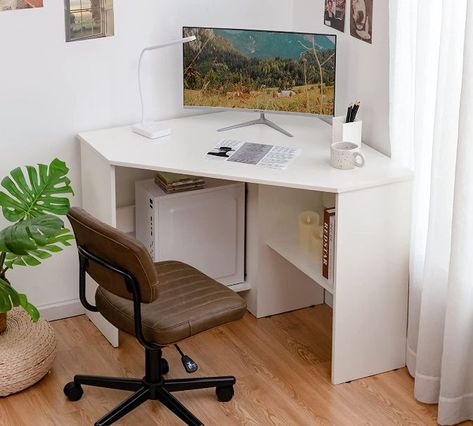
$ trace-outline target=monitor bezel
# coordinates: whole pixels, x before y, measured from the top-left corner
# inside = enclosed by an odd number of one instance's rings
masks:
[[[182,27],[182,35],[184,38],[184,30],[187,28],[196,28],[216,30],[225,30],[248,31],[264,32],[290,34],[322,36],[327,36],[334,37],[335,41],[335,70],[334,93],[334,106],[332,115],[312,113],[303,112],[285,111],[265,109],[238,108],[203,106],[189,106],[185,104],[183,65],[181,69],[182,75],[182,108],[185,110],[195,110],[217,112],[226,112],[230,111],[245,112],[267,113],[274,114],[288,114],[302,116],[325,118],[336,117],[337,73],[337,53],[338,41],[337,34],[319,33],[296,31],[272,30],[267,29],[263,30],[259,29],[239,28],[218,27],[202,26],[194,26],[186,25]],[[184,45],[182,51],[182,55],[184,55]],[[182,57],[182,66],[184,62],[184,57]]]

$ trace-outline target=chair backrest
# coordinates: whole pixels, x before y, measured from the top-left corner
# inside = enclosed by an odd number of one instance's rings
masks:
[[[114,266],[130,273],[136,280],[140,290],[142,303],[150,303],[158,298],[158,276],[152,260],[144,245],[134,238],[98,220],[81,208],[72,207],[68,215],[69,219],[75,234],[77,245]],[[133,295],[127,290],[125,279],[120,275],[90,260],[87,267],[87,273],[102,287],[114,294],[129,299],[133,299]]]

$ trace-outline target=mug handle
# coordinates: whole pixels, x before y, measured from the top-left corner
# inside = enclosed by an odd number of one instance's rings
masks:
[[[365,158],[363,154],[359,152],[355,152],[354,154],[355,166],[360,168],[365,166]],[[361,161],[356,161],[359,159]]]

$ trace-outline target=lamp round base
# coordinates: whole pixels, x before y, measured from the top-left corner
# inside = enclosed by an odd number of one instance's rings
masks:
[[[171,129],[167,128],[163,128],[161,124],[157,122],[151,122],[147,123],[142,123],[134,125],[132,127],[133,132],[150,139],[156,139],[165,137],[171,135]]]

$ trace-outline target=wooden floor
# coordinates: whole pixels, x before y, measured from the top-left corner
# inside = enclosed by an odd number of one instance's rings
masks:
[[[413,381],[405,369],[337,386],[330,384],[331,309],[324,305],[317,307],[257,320],[249,314],[242,320],[183,341],[181,347],[199,363],[201,369],[194,375],[235,375],[238,380],[234,399],[228,403],[217,403],[213,391],[207,390],[180,393],[176,396],[207,425],[229,426],[234,425],[285,425],[435,425],[436,407],[417,403],[413,397]],[[26,391],[0,400],[0,426],[40,426],[56,425],[61,426],[90,425],[127,396],[127,392],[86,388],[83,399],[77,403],[68,402],[63,395],[62,388],[76,373],[143,377],[143,351],[134,338],[123,334],[120,349],[113,349],[87,319],[83,316],[52,323],[58,335],[58,354],[52,371],[41,383]],[[123,425],[181,425],[179,421],[158,403],[149,401],[116,424]],[[176,351],[172,348],[165,348],[165,355],[171,366],[169,377],[186,377]]]

